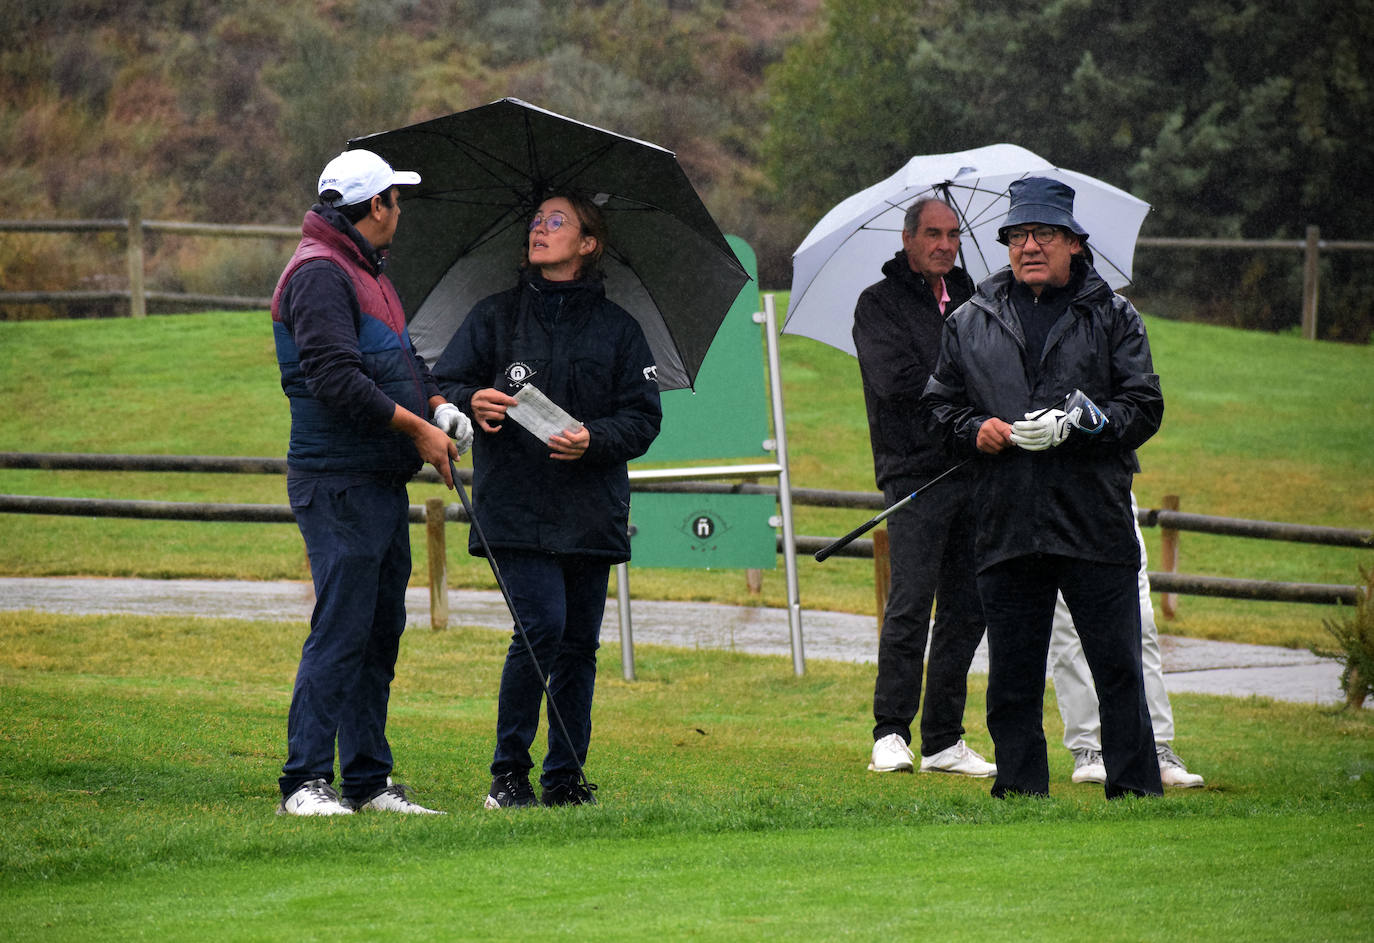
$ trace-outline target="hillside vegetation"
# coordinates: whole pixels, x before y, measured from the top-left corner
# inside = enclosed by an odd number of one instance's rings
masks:
[[[0,47],[0,197],[10,218],[114,218],[136,201],[147,219],[295,224],[310,201],[319,168],[350,139],[510,96],[673,149],[724,231],[743,236],[757,251],[763,285],[787,288],[791,253],[825,209],[919,154],[953,152],[1005,140],[1126,189],[1152,204],[1145,235],[1299,240],[1311,224],[1328,240],[1368,240],[1374,221],[1374,139],[1363,130],[1374,104],[1374,0],[1199,0],[1183,9],[1169,0],[1082,0],[1027,7],[983,0],[487,0],[241,0],[231,3],[11,0]],[[1136,284],[1161,316],[1276,331],[1298,324],[1302,280],[1298,252],[1150,250],[1140,252]],[[150,289],[263,296],[282,264],[282,246],[161,235],[148,243]],[[0,282],[12,289],[110,288],[125,283],[118,236],[0,236]],[[1321,336],[1365,343],[1374,324],[1374,282],[1366,252],[1342,250],[1322,254]],[[0,307],[0,318],[111,313],[104,306]]]

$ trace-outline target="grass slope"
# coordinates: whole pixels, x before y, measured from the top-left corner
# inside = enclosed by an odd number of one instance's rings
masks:
[[[1143,507],[1159,506],[1165,494],[1180,494],[1183,509],[1205,514],[1362,528],[1374,528],[1374,436],[1374,349],[1147,318],[1166,397],[1165,426],[1143,449],[1136,490]],[[289,422],[265,313],[247,312],[111,320],[0,323],[0,393],[11,408],[0,432],[0,451],[283,455]],[[299,537],[290,526],[133,521],[4,515],[0,517],[0,574],[71,574],[270,579],[307,578]],[[809,339],[784,336],[781,343],[793,485],[872,492],[871,458],[855,359]],[[0,491],[23,494],[282,504],[285,486],[273,476],[163,475],[0,470]],[[1369,551],[1184,534],[1181,566],[1186,572],[1308,582],[1355,583],[1359,566],[1374,563]],[[1179,617],[1165,632],[1295,646],[1325,640],[1320,621],[1331,613],[1323,607],[1184,597]],[[766,573],[761,597],[751,597],[739,572],[633,569],[632,592],[643,598],[686,599],[786,605],[782,570]],[[864,560],[831,559],[821,566],[803,557],[799,578],[805,607],[872,613],[872,565]],[[865,512],[797,508],[798,533],[838,535],[864,520]],[[464,552],[464,533],[453,530],[448,570],[454,586],[491,587],[490,574]],[[426,579],[422,530],[415,529],[415,582]],[[412,503],[445,493],[438,486],[414,485]],[[1146,532],[1152,560],[1158,560],[1157,531]]]

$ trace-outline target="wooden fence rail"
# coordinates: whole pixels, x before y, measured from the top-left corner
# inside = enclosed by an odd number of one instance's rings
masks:
[[[224,224],[147,220],[142,219],[140,207],[131,205],[128,218],[57,220],[0,220],[0,233],[112,232],[125,234],[129,290],[98,291],[0,291],[0,303],[31,304],[104,301],[129,303],[131,317],[146,317],[148,301],[228,308],[267,308],[271,298],[146,291],[144,284],[144,234],[150,233],[229,238],[294,239],[299,236],[299,227],[269,224]],[[1302,332],[1306,339],[1316,339],[1317,332],[1320,271],[1319,264],[1321,252],[1374,251],[1374,241],[1322,240],[1318,226],[1307,226],[1305,240],[1269,240],[1178,237],[1140,237],[1136,246],[1198,250],[1228,249],[1294,252],[1303,253]]]
[[[0,494],[0,513],[17,513],[175,520],[291,523],[295,517],[289,506],[63,498]],[[110,455],[85,453],[0,453],[0,468],[137,472],[180,472],[286,474],[285,459],[220,456]],[[1373,531],[1199,515],[1165,509],[1141,508],[1137,517],[1142,526],[1220,535],[1374,549]],[[1362,596],[1358,585],[1298,583],[1206,576],[1165,571],[1149,573],[1154,590],[1161,593],[1322,604],[1355,604]],[[704,481],[660,482],[631,480],[631,490],[643,492],[778,494],[777,485]],[[885,508],[882,494],[793,488],[791,494],[793,505],[874,510]],[[835,555],[874,559],[879,614],[888,580],[882,533],[876,540],[857,540]],[[813,553],[832,542],[830,537],[797,535],[793,541],[798,552]],[[468,517],[460,504],[440,505],[445,521],[466,522]],[[411,523],[430,522],[435,509],[413,504],[408,511]],[[416,479],[435,482],[441,479],[427,466]],[[460,478],[471,483],[471,469],[459,469]],[[435,531],[430,529],[431,550],[435,547]]]

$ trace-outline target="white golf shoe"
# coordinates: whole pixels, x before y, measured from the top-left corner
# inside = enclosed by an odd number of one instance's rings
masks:
[[[1100,751],[1088,748],[1081,748],[1073,751],[1075,764],[1071,779],[1075,783],[1083,783],[1106,784],[1106,774],[1104,762]]]
[[[283,799],[277,810],[277,815],[318,816],[346,815],[352,814],[353,809],[346,805],[336,791],[323,779],[315,779],[305,783]]]
[[[448,813],[438,810],[430,809],[420,805],[409,797],[410,788],[402,784],[394,784],[388,776],[387,786],[381,791],[365,802],[355,806],[357,811],[374,810],[410,814],[443,815]]]
[[[1157,743],[1157,755],[1162,783],[1166,786],[1172,786],[1182,788],[1195,788],[1202,787],[1205,783],[1204,776],[1189,772],[1180,758],[1175,754],[1167,743]]]
[[[884,736],[875,742],[872,749],[872,756],[867,770],[877,772],[912,772],[914,765],[914,754],[899,733]]]
[[[968,747],[964,740],[960,739],[956,744],[931,756],[923,756],[921,760],[921,771],[941,772],[980,778],[994,777],[997,773],[996,765],[987,761],[980,754]]]

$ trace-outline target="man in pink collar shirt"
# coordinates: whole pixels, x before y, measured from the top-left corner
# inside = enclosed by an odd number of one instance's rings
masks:
[[[957,471],[887,520],[891,567],[890,591],[882,621],[874,699],[873,746],[868,770],[879,772],[912,772],[915,764],[911,728],[919,708],[928,634],[930,649],[924,708],[921,712],[921,770],[981,777],[994,776],[997,768],[965,744],[962,725],[968,670],[984,631],[984,619],[974,579],[972,514],[966,512],[973,492],[972,475]],[[929,437],[918,420],[915,407],[936,365],[945,318],[971,297],[974,286],[966,272],[957,266],[960,241],[959,218],[949,205],[937,199],[919,199],[906,210],[901,249],[881,267],[884,278],[863,291],[855,309],[853,333],[862,376],[877,484],[890,506],[953,466],[940,443]],[[932,605],[938,597],[935,624],[930,626]]]

